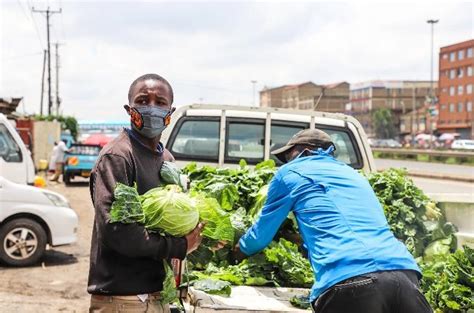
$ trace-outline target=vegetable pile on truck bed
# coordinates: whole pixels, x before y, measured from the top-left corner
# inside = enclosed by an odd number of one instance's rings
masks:
[[[310,287],[314,280],[309,262],[301,254],[301,239],[298,234],[295,218],[291,212],[281,227],[270,246],[260,253],[249,258],[238,264],[233,264],[231,248],[256,219],[265,202],[269,183],[276,170],[275,164],[270,160],[259,164],[252,170],[242,160],[238,169],[221,169],[208,166],[198,167],[194,162],[182,169],[191,179],[191,189],[205,193],[209,197],[214,197],[227,212],[231,213],[231,219],[236,234],[234,242],[222,250],[213,251],[204,245],[188,257],[189,265],[192,270],[189,280],[213,279],[229,282],[234,285],[261,285],[293,287]],[[408,249],[416,259],[424,273],[422,288],[430,303],[437,312],[467,312],[470,308],[474,310],[474,295],[472,283],[474,276],[474,263],[472,250],[467,247],[454,253],[456,245],[455,226],[447,222],[440,209],[407,176],[405,171],[397,169],[390,169],[382,172],[367,174],[366,176],[381,203],[391,229],[396,237],[405,243]],[[301,300],[307,295],[293,300],[293,304],[307,308],[307,302]],[[440,281],[434,277],[441,277]]]
[[[310,288],[315,278],[308,260],[302,256],[301,242],[294,214],[290,214],[279,230],[272,243],[265,250],[236,264],[232,257],[232,249],[238,240],[257,218],[265,202],[269,183],[277,169],[272,159],[259,164],[253,169],[247,166],[245,161],[240,161],[240,167],[235,169],[224,169],[208,166],[199,167],[192,162],[182,170],[192,180],[189,194],[182,193],[177,186],[167,186],[154,189],[141,196],[135,195],[132,187],[117,185],[116,200],[112,209],[112,222],[142,222],[148,230],[175,235],[183,235],[193,229],[199,219],[207,222],[202,245],[187,258],[190,271],[187,279],[196,288],[212,294],[230,295],[231,291],[229,284],[237,285],[298,287]],[[380,173],[367,174],[367,178],[382,205],[389,224],[396,237],[404,242],[419,264],[424,273],[422,289],[436,312],[466,312],[470,308],[474,309],[473,292],[474,268],[473,251],[466,247],[465,251],[459,250],[453,253],[456,245],[455,227],[446,221],[441,211],[406,175],[402,170],[391,169]],[[307,307],[306,294],[292,300],[295,305]],[[214,250],[219,239],[229,243],[221,250]],[[180,215],[180,218],[166,218],[169,212],[168,217]],[[171,295],[174,286],[170,284],[169,288]],[[184,219],[183,226],[177,224]]]

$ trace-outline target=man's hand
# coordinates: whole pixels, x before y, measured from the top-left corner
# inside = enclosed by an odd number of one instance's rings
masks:
[[[189,234],[185,236],[185,238],[187,242],[187,254],[189,254],[196,250],[199,246],[202,240],[202,236],[201,233],[204,227],[204,223],[199,223],[194,230],[189,233]]]
[[[240,245],[241,244],[237,243],[232,252],[232,260],[234,264],[236,264],[240,263],[243,259],[247,258],[247,255],[243,253],[240,249]]]
[[[209,248],[213,251],[217,251],[223,248],[227,245],[228,241],[223,240],[219,240],[215,246],[211,248]]]

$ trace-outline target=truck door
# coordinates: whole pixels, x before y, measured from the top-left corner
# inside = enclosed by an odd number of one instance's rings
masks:
[[[28,175],[27,171],[26,158],[23,154],[18,144],[8,129],[5,124],[0,123],[0,175],[9,180],[16,183],[26,184],[27,182]]]

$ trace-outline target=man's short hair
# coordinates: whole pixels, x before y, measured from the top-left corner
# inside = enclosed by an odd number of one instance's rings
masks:
[[[165,84],[168,88],[170,92],[171,99],[171,103],[173,103],[174,97],[173,89],[172,88],[169,82],[164,78],[157,74],[149,73],[151,74],[146,74],[139,77],[133,81],[129,88],[128,97],[129,104],[132,100],[132,91],[135,86],[140,82],[148,80],[156,80],[161,82]]]

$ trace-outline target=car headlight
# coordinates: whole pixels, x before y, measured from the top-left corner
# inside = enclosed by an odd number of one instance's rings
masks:
[[[52,203],[56,206],[66,207],[70,207],[70,206],[67,200],[54,194],[45,192],[44,194],[45,194]]]

